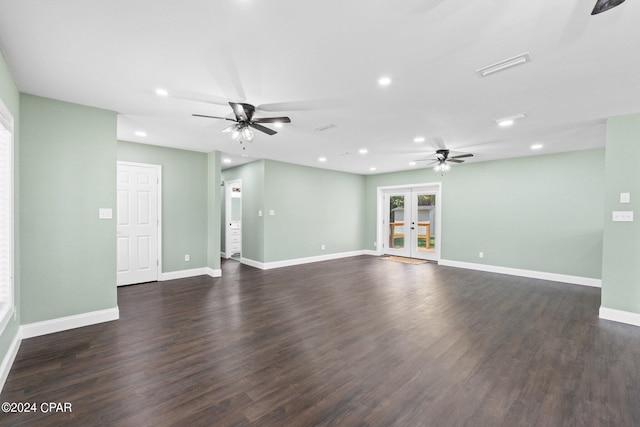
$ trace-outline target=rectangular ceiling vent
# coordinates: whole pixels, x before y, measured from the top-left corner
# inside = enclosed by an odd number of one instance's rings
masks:
[[[336,125],[334,124],[328,123],[330,124],[325,124],[317,127],[313,130],[320,131],[325,131],[332,128],[336,127]]]
[[[477,75],[482,78],[505,70],[516,66],[531,62],[531,57],[528,52],[504,60],[490,65],[480,69],[476,70]]]

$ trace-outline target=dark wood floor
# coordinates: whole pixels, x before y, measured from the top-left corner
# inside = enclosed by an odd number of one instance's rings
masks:
[[[371,426],[640,426],[640,328],[597,319],[601,295],[598,289],[430,265],[407,265],[365,256],[261,272],[233,261],[223,262],[223,279],[202,277],[118,288],[121,320],[23,341],[0,401],[33,402],[72,402],[72,414],[0,414],[0,425],[208,426],[213,425],[306,426],[310,425]]]

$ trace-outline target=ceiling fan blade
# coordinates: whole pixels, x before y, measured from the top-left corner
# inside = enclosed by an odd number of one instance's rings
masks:
[[[413,160],[418,162],[425,161],[438,161],[441,159],[435,158],[425,158],[423,159]]]
[[[226,133],[231,132],[236,129],[238,128],[238,126],[237,124],[233,124],[221,130],[221,132],[225,132]]]
[[[591,15],[595,15],[604,12],[617,6],[624,2],[626,0],[598,0],[591,14]]]
[[[192,114],[192,116],[197,117],[211,118],[218,119],[233,121],[235,122],[236,120],[230,118],[214,116],[198,114]]]
[[[249,125],[255,129],[265,133],[269,135],[273,135],[277,133],[277,131],[273,130],[259,124],[252,122],[250,122]]]
[[[291,123],[291,121],[289,117],[270,117],[268,118],[258,118],[253,120],[254,123]]]
[[[464,163],[464,160],[460,160],[453,158],[449,158],[445,161],[447,162],[456,163]]]
[[[448,157],[448,160],[454,159],[458,159],[463,158],[473,157],[473,154],[461,154],[463,155],[459,155]]]

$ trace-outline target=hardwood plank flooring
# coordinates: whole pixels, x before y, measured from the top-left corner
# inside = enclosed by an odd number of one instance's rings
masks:
[[[322,425],[357,426],[640,426],[640,328],[598,319],[600,289],[437,266],[433,264],[407,265],[364,256],[266,271],[262,271],[231,261],[223,261],[223,278],[200,277],[126,287],[117,289],[121,320],[24,340],[0,398],[0,402],[71,402],[72,413],[0,414],[0,425],[131,426],[301,426]]]

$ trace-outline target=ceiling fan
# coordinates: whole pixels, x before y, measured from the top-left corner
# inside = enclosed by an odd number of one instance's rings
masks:
[[[274,135],[278,132],[264,126],[261,123],[291,123],[290,117],[253,118],[256,109],[252,104],[229,102],[235,116],[235,119],[230,118],[198,114],[193,114],[193,116],[198,117],[210,118],[226,120],[236,122],[222,130],[222,132],[231,132],[231,135],[234,140],[242,137],[249,142],[253,140],[254,134],[250,128],[252,128],[270,135]]]
[[[450,156],[450,150],[446,149],[438,149],[435,153],[434,157],[418,160],[416,161],[429,161],[428,166],[435,164],[434,169],[442,174],[450,169],[449,163],[457,163],[459,164],[464,162],[463,158],[473,157],[473,154],[468,153]]]

